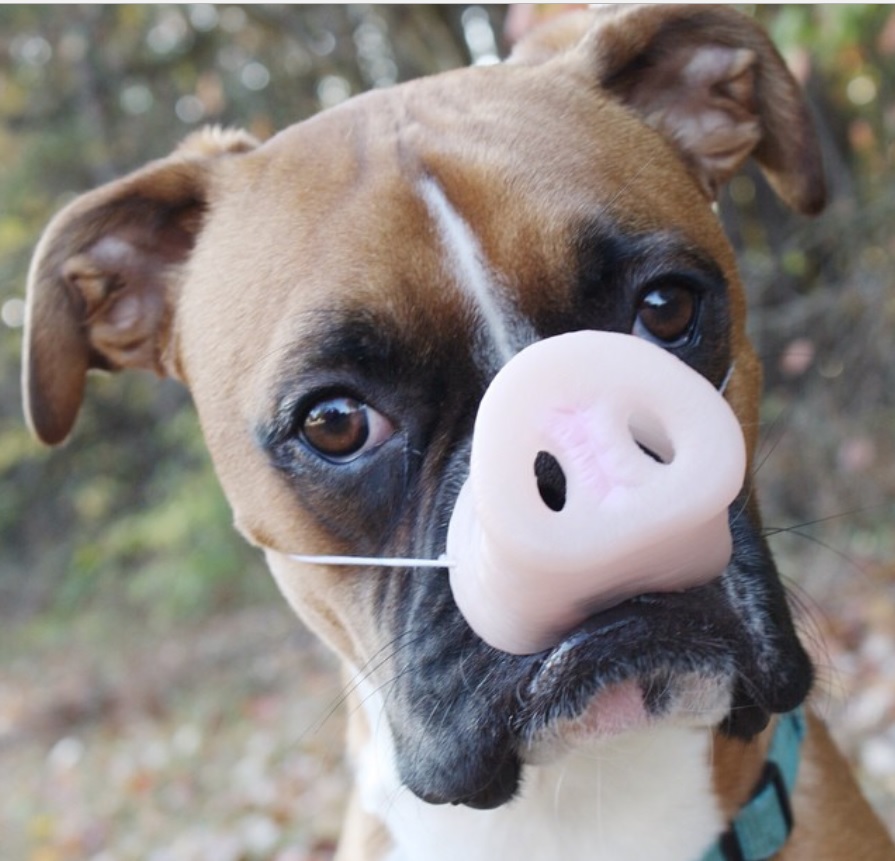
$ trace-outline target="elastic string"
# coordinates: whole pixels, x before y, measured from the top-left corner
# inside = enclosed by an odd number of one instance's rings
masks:
[[[719,393],[723,395],[732,377],[735,367],[735,362],[732,362],[719,388]]]
[[[453,562],[443,555],[435,559],[361,557],[356,556],[288,554],[289,558],[302,562],[325,565],[338,566],[367,566],[408,568],[412,567],[441,568],[452,567]]]

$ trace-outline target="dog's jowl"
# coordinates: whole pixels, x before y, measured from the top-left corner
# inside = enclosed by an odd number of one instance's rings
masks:
[[[787,205],[811,215],[825,203],[820,161],[802,96],[773,46],[752,20],[727,8],[635,7],[580,14],[530,38],[502,65],[460,70],[357,97],[259,144],[244,133],[210,130],[189,138],[175,153],[74,201],[52,221],[34,257],[29,284],[25,366],[26,411],[35,435],[51,445],[65,440],[75,423],[89,369],[147,368],[178,379],[191,391],[217,472],[243,536],[263,549],[276,580],[296,612],[338,653],[354,683],[350,755],[357,774],[338,858],[351,861],[527,858],[549,861],[887,861],[895,851],[809,704],[813,675],[762,532],[748,470],[725,515],[731,552],[714,576],[684,579],[687,588],[650,588],[599,608],[530,654],[502,651],[480,639],[457,607],[447,569],[361,563],[336,567],[293,554],[439,559],[469,463],[478,405],[498,371],[535,342],[581,330],[620,333],[656,344],[720,391],[737,420],[750,463],[756,442],[761,373],[745,332],[744,292],[712,205],[716,192],[751,156]],[[560,510],[568,491],[562,466],[543,457],[530,470],[545,504]],[[629,371],[614,356],[568,368],[568,375],[608,380]],[[653,513],[646,495],[634,524],[649,545]]]

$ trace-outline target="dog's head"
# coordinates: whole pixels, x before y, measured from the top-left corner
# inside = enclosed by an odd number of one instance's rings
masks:
[[[28,417],[37,435],[49,444],[64,440],[75,421],[89,369],[147,368],[181,379],[193,396],[217,472],[244,536],[266,549],[271,568],[291,604],[351,665],[382,689],[402,780],[423,799],[492,807],[513,797],[522,762],[549,738],[574,739],[659,720],[697,723],[747,737],[807,696],[812,671],[794,632],[779,578],[763,541],[749,479],[730,511],[734,557],[721,578],[685,592],[639,596],[590,619],[551,650],[524,657],[502,653],[482,643],[459,614],[444,571],[330,568],[295,562],[291,552],[434,557],[443,551],[451,511],[467,470],[473,422],[484,391],[507,356],[538,339],[581,328],[635,333],[674,353],[717,387],[734,365],[726,394],[754,451],[761,372],[745,334],[744,298],[732,254],[711,207],[716,190],[752,155],[782,198],[799,211],[815,212],[824,202],[819,160],[799,91],[770,42],[749,19],[725,8],[633,8],[573,18],[522,45],[505,65],[462,70],[358,97],[259,144],[239,133],[200,133],[170,156],[74,202],[53,220],[34,258],[29,287],[25,379]]]

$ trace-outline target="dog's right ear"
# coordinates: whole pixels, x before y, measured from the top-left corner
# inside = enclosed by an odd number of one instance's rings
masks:
[[[751,155],[783,201],[800,213],[817,214],[825,204],[825,187],[820,150],[802,91],[762,27],[750,17],[727,6],[631,4],[559,16],[518,44],[508,61],[515,64],[538,65],[558,58],[571,61],[608,95],[625,105],[671,144],[711,200]]]
[[[179,280],[202,225],[207,200],[210,169],[215,159],[252,150],[258,143],[245,132],[208,129],[190,136],[172,155],[80,197],[60,212],[49,224],[35,252],[28,279],[23,356],[23,388],[26,419],[35,435],[48,445],[63,442],[73,426],[83,398],[86,373],[91,369],[118,370],[134,366],[176,376],[165,350]]]

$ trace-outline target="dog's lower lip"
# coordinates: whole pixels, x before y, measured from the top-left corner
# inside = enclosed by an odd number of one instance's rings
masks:
[[[625,628],[642,622],[638,610],[647,604],[651,603],[650,596],[641,596],[624,602],[592,616],[548,652],[538,664],[527,688],[528,696],[537,696],[544,685],[553,684],[552,676],[571,660],[576,650],[591,647],[599,638],[609,638],[615,633]]]

